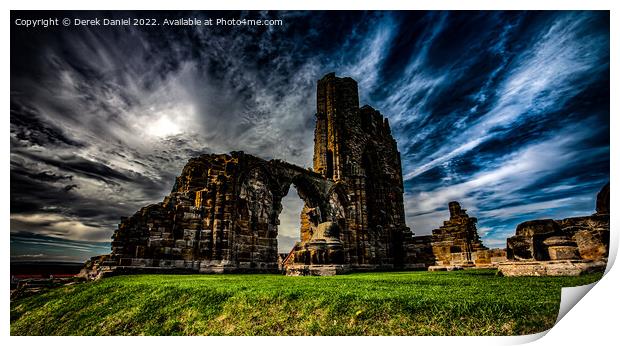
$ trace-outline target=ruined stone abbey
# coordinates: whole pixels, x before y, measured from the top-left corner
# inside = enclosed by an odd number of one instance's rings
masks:
[[[389,269],[415,266],[412,249],[412,233],[405,223],[400,155],[388,122],[378,111],[367,105],[360,108],[357,83],[352,78],[338,78],[332,72],[318,81],[313,170],[307,169],[278,160],[266,160],[240,152],[218,155],[203,155],[189,161],[176,181],[171,193],[160,203],[144,207],[131,217],[123,218],[113,237],[112,252],[105,260],[106,264],[121,271],[125,268],[181,268],[202,272],[276,272],[282,265],[291,274],[339,273],[359,269]],[[293,184],[304,202],[300,217],[300,240],[284,259],[279,258],[277,240],[281,202]]]
[[[350,78],[338,78],[331,72],[318,81],[313,167],[307,169],[279,160],[266,160],[241,152],[203,155],[189,160],[176,180],[171,192],[162,202],[144,207],[130,217],[124,217],[113,235],[111,254],[97,257],[86,262],[84,276],[91,277],[141,272],[189,272],[212,273],[247,272],[285,272],[289,275],[330,275],[360,270],[420,269],[441,270],[468,267],[496,267],[507,259],[505,249],[488,249],[482,244],[476,229],[476,218],[470,217],[457,201],[449,202],[450,218],[430,235],[415,237],[405,223],[401,159],[387,119],[369,105],[359,107],[357,82]],[[530,254],[538,243],[545,245],[551,259],[579,260],[591,255],[589,260],[606,259],[608,249],[609,211],[580,219],[579,227],[567,236],[556,223],[551,233],[544,229],[519,233],[508,241],[509,259]],[[287,254],[279,255],[277,239],[282,202],[293,184],[304,204],[300,214],[299,240]],[[552,238],[544,243],[526,238],[532,232]],[[578,234],[579,249],[574,243],[572,234]],[[606,206],[609,199],[608,184]]]

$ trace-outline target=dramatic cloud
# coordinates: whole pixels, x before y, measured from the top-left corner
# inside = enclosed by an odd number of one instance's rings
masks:
[[[160,201],[171,189],[175,178],[189,158],[204,153],[240,150],[268,159],[279,158],[305,167],[312,164],[316,80],[332,70],[340,76],[350,76],[359,82],[361,104],[371,104],[389,118],[402,157],[407,221],[416,234],[428,234],[448,217],[447,203],[455,199],[479,219],[479,229],[486,246],[502,247],[518,223],[532,218],[586,215],[593,212],[595,194],[609,178],[609,12],[542,12],[222,12],[154,14],[167,17],[194,16],[207,17],[283,19],[282,26],[153,27],[85,27],[34,29],[11,26],[11,259],[16,260],[54,259],[79,261],[109,251],[109,238],[121,216],[129,216],[143,205]],[[284,201],[279,242],[282,253],[288,251],[299,235],[299,214],[302,204],[293,188]],[[126,17],[126,13],[65,13],[64,17]],[[12,12],[12,16],[39,18],[39,13]]]

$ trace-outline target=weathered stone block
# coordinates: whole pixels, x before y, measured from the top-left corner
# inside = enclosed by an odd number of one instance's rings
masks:
[[[578,247],[581,257],[585,259],[594,260],[602,260],[607,258],[609,249],[609,231],[603,230],[581,230],[576,233],[574,237]]]
[[[606,262],[602,261],[595,262],[576,260],[568,260],[564,261],[511,261],[500,263],[498,269],[504,276],[577,276],[589,273],[598,272],[603,272],[606,267]]]
[[[200,218],[200,215],[198,213],[186,212],[183,215],[183,219],[187,220],[198,219]]]
[[[608,215],[610,212],[610,183],[607,183],[600,191],[597,195],[596,204],[596,214],[604,215]]]
[[[579,259],[579,253],[577,248],[573,246],[551,246],[548,248],[549,256],[550,260],[564,260]]]
[[[184,231],[183,238],[186,240],[192,240],[196,239],[198,231],[191,229],[185,229]]]
[[[522,235],[517,235],[507,239],[507,258],[510,259],[524,260],[533,259],[532,238]]]
[[[558,223],[553,220],[549,219],[545,219],[543,220],[539,220],[527,221],[522,223],[518,225],[516,231],[516,235],[527,237],[531,237],[536,234],[553,234],[561,230]]]

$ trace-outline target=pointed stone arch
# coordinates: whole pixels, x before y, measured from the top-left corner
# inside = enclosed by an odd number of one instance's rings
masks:
[[[327,220],[330,207],[325,191],[327,188],[322,178],[320,182],[309,172],[275,162],[259,163],[248,166],[244,173],[239,177],[239,184],[237,210],[237,219],[235,223],[235,232],[234,248],[235,257],[241,267],[248,266],[251,270],[265,262],[269,267],[277,264],[277,242],[279,222],[279,216],[283,209],[282,200],[288,193],[292,184],[305,205],[301,216],[303,221],[304,213],[307,213],[308,231],[316,230],[320,224]]]

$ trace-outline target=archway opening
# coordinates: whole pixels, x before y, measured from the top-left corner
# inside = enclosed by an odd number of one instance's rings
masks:
[[[288,254],[296,243],[300,241],[301,220],[300,216],[305,203],[304,202],[299,195],[296,187],[291,184],[287,195],[281,200],[282,210],[279,215],[279,219],[280,223],[278,229],[277,241],[279,254]]]

